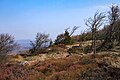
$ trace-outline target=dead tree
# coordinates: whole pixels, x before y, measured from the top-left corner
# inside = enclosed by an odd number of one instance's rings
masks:
[[[48,43],[52,40],[48,38],[49,36],[49,34],[41,33],[37,33],[35,40],[36,41],[31,41],[30,45],[31,45],[32,48],[28,51],[30,51],[30,53],[35,53],[46,47],[46,44],[50,44]]]
[[[103,25],[104,20],[105,16],[103,13],[96,12],[93,18],[90,17],[86,22],[85,24],[87,24],[85,25],[89,27],[91,32],[92,32],[92,43],[93,55],[94,53],[93,57],[95,58],[96,50],[96,33],[99,27]]]
[[[110,24],[111,25],[112,25],[117,21],[119,20],[120,16],[120,10],[118,6],[116,5],[112,5],[112,7],[110,7],[110,11],[107,13],[109,14],[108,17]]]
[[[70,31],[70,36],[72,36],[75,31],[80,27],[78,26],[74,26],[71,32]]]
[[[108,32],[108,35],[107,36],[108,36],[108,40],[110,42],[113,43],[114,40],[114,34],[116,34],[117,31],[119,32],[118,30],[119,28],[116,27],[119,27],[119,26],[116,26],[116,23],[119,24],[117,23],[119,19],[120,20],[120,10],[119,7],[117,5],[112,5],[112,7],[110,8],[110,11],[108,13],[110,14],[108,15],[109,23],[110,25],[109,25],[109,31],[107,31]],[[117,29],[116,28],[117,28]]]
[[[107,50],[113,48],[114,42],[116,39],[117,39],[120,44],[120,29],[119,25],[120,15],[120,11],[118,6],[116,5],[112,5],[112,7],[110,7],[110,11],[108,13],[109,24],[108,25],[104,27],[103,32],[104,30],[103,34],[104,32],[104,40],[100,47],[99,46],[98,50]]]
[[[16,49],[17,47],[17,45],[14,40],[14,37],[8,34],[0,34],[0,54],[3,55],[7,53]]]

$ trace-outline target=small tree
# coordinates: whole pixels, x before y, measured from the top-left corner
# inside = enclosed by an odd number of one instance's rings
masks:
[[[64,44],[72,44],[72,40],[68,31],[66,29],[64,35],[64,40],[61,42]]]
[[[117,21],[120,19],[120,10],[118,6],[116,5],[112,5],[112,7],[110,7],[110,11],[107,13],[109,13],[108,18],[111,25],[112,25]]]
[[[49,46],[52,46],[53,45],[53,41],[51,40],[50,39]]]
[[[17,49],[17,45],[14,40],[14,37],[8,34],[0,34],[0,54],[4,54],[3,55],[11,51],[15,50],[16,47]]]
[[[90,17],[86,22],[85,24],[89,27],[92,33],[92,47],[94,55],[94,59],[95,58],[96,50],[96,33],[99,27],[102,26],[103,22],[103,20],[105,17],[106,16],[102,13],[96,12],[93,18]]]
[[[41,33],[37,33],[35,41],[31,41],[31,44],[29,44],[33,47],[29,50],[31,54],[32,53],[35,53],[41,50],[42,49],[43,49],[48,46],[48,45],[51,40],[50,38],[49,40],[49,34]]]
[[[64,38],[64,34],[59,34],[56,39],[55,42],[55,44],[59,44],[63,42]]]
[[[104,39],[103,37],[104,40],[100,47],[99,46],[99,50],[103,49],[104,50],[110,49],[114,47],[114,42],[116,42],[117,41],[119,45],[120,43],[120,25],[119,27],[120,21],[120,10],[118,6],[116,5],[112,5],[112,7],[110,7],[110,11],[108,12],[108,16],[109,24],[106,26],[105,26],[103,30],[105,32],[101,32],[104,33]]]
[[[72,44],[73,41],[72,41],[71,37],[75,31],[79,28],[78,26],[74,26],[71,32],[68,31],[70,28],[65,29],[65,32],[62,34],[58,35],[56,41],[55,39],[55,44],[60,44],[58,43],[67,44]]]
[[[112,42],[116,39],[117,40],[120,36],[120,29],[119,25],[117,27],[117,24],[119,24],[120,17],[120,10],[118,6],[116,5],[112,5],[112,8],[111,6],[109,13],[108,11],[109,15],[108,16],[109,22],[110,26],[109,24],[109,29],[108,29],[106,37],[108,40],[107,41],[113,44],[115,44]],[[117,36],[117,37],[116,38],[116,36]]]

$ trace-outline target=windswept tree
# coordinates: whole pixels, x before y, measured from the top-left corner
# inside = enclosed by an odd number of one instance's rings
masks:
[[[72,30],[73,31],[71,31],[69,36],[72,36],[74,33],[79,27],[80,26],[74,26]],[[69,28],[65,30],[66,31],[68,31]]]
[[[105,15],[102,13],[96,12],[94,16],[93,17],[93,18],[90,17],[86,22],[85,24],[87,24],[85,25],[89,27],[92,34],[92,47],[94,55],[94,59],[95,58],[96,50],[96,33],[100,26],[102,26],[104,21]]]
[[[112,7],[110,7],[110,11],[107,13],[109,14],[108,17],[110,25],[112,25],[117,21],[120,19],[120,10],[118,5],[112,5]]]
[[[60,34],[56,37],[55,44],[59,44],[62,43],[63,39],[64,41],[64,34]]]
[[[109,13],[108,11],[109,15],[108,16],[109,22],[110,26],[109,24],[109,29],[108,29],[107,34],[108,38],[107,36],[108,41],[114,44],[113,42],[116,38],[116,40],[120,40],[120,25],[119,27],[120,19],[120,10],[118,6],[116,5],[112,5],[112,8],[111,6]]]
[[[0,54],[3,55],[7,53],[16,49],[18,45],[15,43],[14,37],[8,34],[0,34]]]
[[[106,33],[106,40],[107,40],[107,42],[111,42],[112,43],[113,40],[113,37],[114,37],[114,33],[116,33],[116,31],[117,30],[115,24],[116,24],[116,22],[119,20],[119,17],[120,17],[120,10],[119,10],[119,7],[117,5],[112,5],[112,7],[110,7],[110,11],[108,12],[109,26],[108,26],[108,31],[106,31],[107,33]],[[116,30],[115,30],[116,29]]]
[[[33,47],[29,50],[31,53],[35,53],[38,52],[43,49],[47,47],[48,46],[50,46],[48,44],[50,43],[51,39],[49,39],[49,34],[41,33],[37,33],[35,40],[36,41],[31,41],[30,45]]]
[[[110,7],[110,11],[108,12],[108,16],[109,24],[103,28],[102,33],[104,33],[104,35],[103,40],[104,40],[100,47],[99,46],[98,50],[107,50],[113,48],[114,44],[114,43],[118,42],[119,45],[120,43],[120,25],[119,27],[120,21],[120,10],[118,6],[116,5],[112,5],[112,7]]]
[[[70,32],[69,30],[70,28],[65,29],[65,32],[62,34],[58,35],[56,41],[55,39],[55,44],[61,44],[59,43],[64,44],[72,44],[73,41],[72,41],[71,37],[75,31],[79,28],[78,26],[74,26],[72,30]]]

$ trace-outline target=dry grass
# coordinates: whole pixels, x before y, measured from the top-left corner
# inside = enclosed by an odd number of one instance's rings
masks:
[[[108,68],[108,70],[115,69],[116,71],[116,69],[111,63],[115,64],[116,62],[116,65],[119,66],[118,61],[120,56],[117,56],[113,54],[105,53],[107,54],[103,53],[102,54],[98,53],[97,55],[96,53],[96,58],[94,59],[92,54],[87,54],[83,56],[76,54],[72,55],[68,57],[62,57],[56,58],[52,57],[44,60],[40,60],[41,56],[41,55],[26,57],[28,58],[24,58],[20,56],[12,56],[12,60],[14,61],[14,60],[18,62],[21,60],[22,61],[26,60],[33,65],[27,66],[18,65],[18,63],[10,64],[0,64],[0,80],[84,80],[88,80],[88,77],[92,77],[91,80],[92,80],[92,78],[97,76],[100,77],[99,74],[103,74],[101,75],[103,76],[108,74],[110,74],[104,71],[104,66],[105,64],[110,65],[112,65],[112,68]],[[32,63],[32,61],[35,61],[35,63]],[[118,73],[115,74],[118,75]],[[102,78],[100,78],[101,80],[102,80]],[[93,72],[96,71],[95,73]],[[116,58],[117,57],[119,58]],[[19,60],[16,60],[17,59]],[[87,73],[88,72],[90,73]],[[103,79],[104,80],[104,77]]]
[[[60,59],[62,58],[56,59],[50,59],[40,63],[35,66],[33,66],[35,69],[36,70],[43,73],[46,77],[45,79],[48,80],[77,80],[75,79],[79,78],[79,76],[80,72],[84,71],[90,68],[96,67],[97,66],[93,60],[88,60],[91,58],[84,59],[80,56],[74,55],[76,56],[72,56],[67,58]]]

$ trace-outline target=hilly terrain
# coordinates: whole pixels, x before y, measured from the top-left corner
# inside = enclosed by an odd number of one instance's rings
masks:
[[[27,40],[19,40],[15,41],[13,36],[7,33],[0,34],[0,80],[120,80],[120,10],[119,6],[115,5],[112,5],[109,11],[103,12],[105,13],[101,12],[96,11],[96,12],[93,16],[93,17],[88,18],[85,23],[88,28],[87,27],[88,30],[81,33],[77,35],[73,35],[73,33],[80,27],[78,26],[74,26],[71,30],[70,27],[66,28],[63,33],[57,35],[55,40],[52,40],[49,36],[49,34],[39,32],[37,33],[35,38],[33,41]],[[105,26],[101,29],[99,28],[103,26]]]
[[[32,40],[16,40],[17,44],[20,46],[20,50],[26,50],[30,49],[31,45],[30,47],[30,41]]]
[[[63,46],[64,45],[55,45],[47,48],[46,51],[42,52],[37,55],[33,56],[20,54],[12,55],[8,55],[6,60],[8,60],[2,66],[0,63],[1,68],[0,69],[0,79],[3,80],[119,80],[120,78],[120,52],[108,51],[106,51],[100,52],[96,54],[96,58],[93,58],[93,53],[85,54],[82,52],[81,51],[81,46],[80,48],[77,42],[76,44]],[[72,49],[77,52],[71,52],[71,55],[68,51],[71,47]],[[86,45],[89,43],[87,42],[82,43]]]

